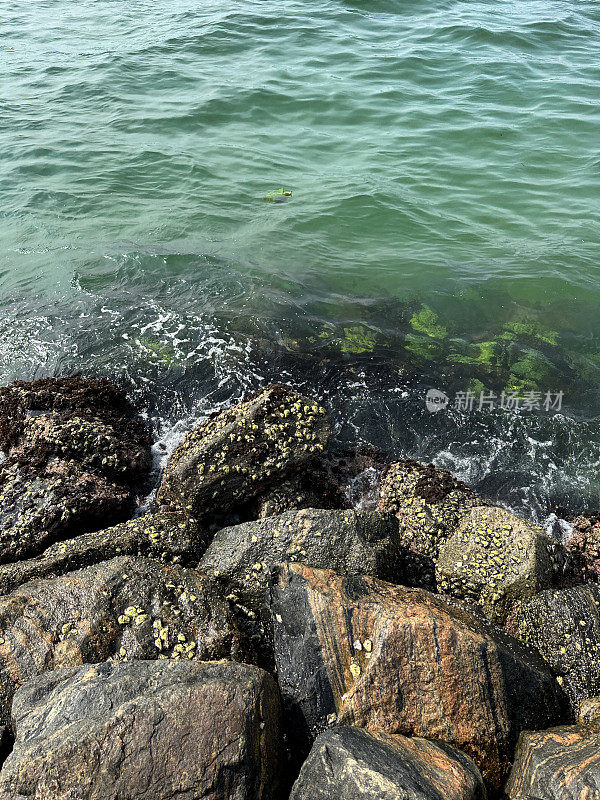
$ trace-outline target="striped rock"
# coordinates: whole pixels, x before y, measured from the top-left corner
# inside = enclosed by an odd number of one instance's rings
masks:
[[[38,674],[59,668],[111,660],[115,661],[164,658],[209,660],[216,659],[249,660],[250,656],[228,605],[212,581],[194,571],[165,565],[147,558],[120,557],[57,578],[30,582],[0,599],[0,722],[8,720],[12,697],[16,689]]]
[[[515,755],[515,759],[505,791],[507,797],[516,800],[532,798],[536,800],[600,800],[600,725],[594,726],[565,726],[537,732],[526,731],[520,737]]]
[[[448,745],[423,739],[367,732],[358,728],[340,727],[325,731],[316,740],[290,795],[291,800],[397,800],[485,800],[486,794],[481,774],[471,759]]]
[[[427,592],[389,584],[370,577],[342,577],[329,570],[316,570],[300,564],[283,564],[270,590],[270,605],[274,629],[274,645],[279,681],[297,728],[312,738],[332,723],[436,739],[460,748],[476,762],[490,786],[498,790],[509,768],[518,735],[524,729],[542,728],[560,721],[565,699],[549,670],[539,655],[484,620]]]
[[[582,700],[600,694],[600,588],[596,583],[559,590],[550,590],[542,592],[521,605],[516,614],[512,628],[519,638],[537,649],[553,671],[569,698],[576,713]]]
[[[210,663],[139,662],[124,664],[105,664],[56,671],[36,678],[18,692],[13,703],[13,717],[16,730],[16,743],[0,774],[0,800],[75,800],[166,800],[204,798],[215,800],[271,800],[277,787],[278,755],[280,738],[280,699],[274,678],[257,668],[242,664]]]

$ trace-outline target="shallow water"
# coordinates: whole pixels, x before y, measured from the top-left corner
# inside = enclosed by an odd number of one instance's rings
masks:
[[[123,0],[4,2],[0,7],[0,373],[2,381],[79,369],[128,376],[151,415],[163,453],[197,417],[275,378],[318,393],[333,406],[339,438],[368,440],[396,455],[415,456],[448,466],[495,498],[542,520],[554,505],[600,507],[600,334],[600,109],[600,8],[593,2],[329,2],[214,2]],[[477,410],[480,392],[542,393],[540,411]],[[429,388],[474,394],[476,410],[428,412],[423,399]],[[560,412],[542,408],[546,393],[565,392]],[[280,187],[293,192],[287,202],[264,202],[267,193]]]

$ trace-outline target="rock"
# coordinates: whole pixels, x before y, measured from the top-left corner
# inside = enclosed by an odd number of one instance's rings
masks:
[[[600,721],[600,696],[595,696],[581,700],[579,707],[579,712],[577,718],[577,723],[580,725],[589,725]]]
[[[521,734],[515,754],[515,760],[505,790],[506,796],[512,800],[597,800],[600,796],[600,725],[591,727],[577,726],[565,726],[537,732],[527,731]]]
[[[479,603],[487,616],[495,623],[502,625],[516,602],[525,600],[552,585],[555,569],[559,569],[559,546],[539,527],[497,507],[473,508],[463,519],[457,531],[441,546],[436,566],[437,583],[441,591]]]
[[[600,587],[590,584],[559,590],[548,590],[540,593],[521,606],[516,613],[514,631],[521,640],[536,648],[558,678],[577,713],[581,701],[600,693]]]
[[[585,583],[589,582],[600,583],[600,515],[589,514],[591,515],[580,515],[573,520],[573,532],[566,546],[573,560],[574,568],[578,581]]]
[[[0,564],[0,595],[8,594],[23,583],[36,579],[56,576],[119,556],[130,555],[146,555],[167,563],[196,561],[201,556],[206,545],[206,535],[194,520],[181,514],[157,513],[146,515],[103,530],[84,534],[54,544],[37,557],[12,564]]]
[[[33,581],[0,599],[0,723],[7,720],[13,693],[23,683],[41,673],[59,668],[108,660],[173,659],[215,660],[222,658],[234,660],[253,660],[230,608],[213,581],[193,570],[170,566],[145,558],[119,557],[57,578]]]
[[[148,480],[151,463],[151,438],[146,425],[136,413],[123,392],[106,381],[74,377],[45,379],[31,382],[18,382],[0,389],[0,445],[6,457],[0,466],[0,562],[14,561],[37,554],[50,544],[82,532],[98,529],[125,519],[133,510],[137,490]]]
[[[393,516],[378,513],[334,510],[306,509],[218,530],[197,567],[200,571],[214,577],[226,587],[225,592],[233,601],[240,617],[262,653],[261,665],[271,670],[273,665],[270,644],[270,618],[262,613],[272,566],[283,561],[299,561],[318,567],[327,567],[351,575],[371,574],[394,581],[401,579],[403,564],[401,550],[399,546],[397,521]]]
[[[256,511],[251,515],[259,519],[282,514],[286,512],[308,508],[342,509],[350,507],[341,490],[341,487],[332,480],[326,471],[315,468],[315,470],[306,471],[282,481],[266,490],[264,494],[257,498]]]
[[[270,800],[276,791],[280,734],[280,707],[278,690],[272,677],[254,666],[226,663],[141,662],[122,664],[106,664],[62,670],[35,678],[17,693],[12,707],[17,742],[0,775],[0,799],[5,800],[28,797],[32,800],[117,800],[174,800],[178,798],[210,798],[214,800]]]
[[[199,517],[213,512],[226,513],[238,505],[247,503],[278,481],[304,466],[322,451],[329,438],[330,430],[325,410],[312,400],[297,394],[286,386],[271,386],[241,403],[206,420],[187,435],[173,453],[166,467],[157,496],[157,502],[172,509],[180,509]]]
[[[399,735],[373,734],[357,728],[340,727],[325,731],[316,740],[290,795],[290,800],[405,800],[483,800],[487,794],[480,773],[471,759],[448,745],[419,738],[408,738]]]
[[[517,737],[524,728],[540,728],[561,721],[566,706],[560,688],[537,653],[465,609],[426,592],[386,583],[371,577],[340,577],[331,571],[313,569],[301,564],[282,564],[270,590],[270,605],[273,622],[275,655],[279,681],[297,730],[310,740],[332,723],[434,739],[458,747],[473,759],[492,788],[498,789],[509,767]]]
[[[409,460],[401,460],[389,465],[382,476],[379,497],[378,510],[393,513],[399,518],[402,543],[410,553],[410,561],[407,566],[407,581],[410,585],[425,588],[432,591],[436,590],[435,564],[440,546],[457,527],[463,516],[473,507],[487,505],[486,501],[476,495],[470,488],[443,469]]]

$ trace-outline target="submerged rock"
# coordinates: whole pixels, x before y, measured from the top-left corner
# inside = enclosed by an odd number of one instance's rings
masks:
[[[79,533],[100,528],[124,520],[133,509],[136,492],[148,478],[151,463],[149,431],[122,391],[105,381],[74,377],[25,382],[20,381],[0,389],[0,445],[6,457],[0,466],[0,561],[9,562],[37,554],[51,543]]]
[[[322,452],[329,438],[330,429],[325,410],[312,400],[296,393],[288,387],[273,385],[241,403],[206,420],[188,434],[174,451],[167,465],[157,496],[158,503],[173,509],[180,509],[199,517],[212,512],[226,513],[238,505],[246,503],[262,493],[275,482],[304,466]]]
[[[342,577],[329,570],[316,570],[300,564],[283,564],[269,594],[274,633],[274,645],[279,681],[297,730],[310,740],[333,722],[444,741],[463,750],[477,763],[489,785],[497,791],[509,768],[518,734],[525,728],[541,728],[561,720],[566,701],[546,664],[536,653],[482,619],[476,618],[464,609],[421,590],[395,586],[370,577]]]
[[[53,579],[32,581],[0,599],[0,722],[7,720],[13,693],[23,683],[41,673],[59,668],[108,660],[173,659],[212,660],[216,659],[249,660],[253,657],[229,607],[214,582],[193,570],[164,565],[149,558],[120,557]]]
[[[525,731],[519,739],[514,762],[505,790],[506,796],[512,800],[595,800],[600,796],[600,725],[592,726],[565,726],[537,732]]]
[[[382,476],[378,506],[378,510],[394,513],[399,519],[402,542],[410,553],[407,571],[407,583],[433,591],[436,587],[435,564],[440,546],[456,528],[465,514],[475,506],[486,505],[486,501],[476,495],[470,488],[443,469],[408,460],[391,463]]]
[[[558,545],[539,527],[497,507],[473,508],[463,519],[457,532],[450,536],[440,549],[436,570],[438,586],[441,591],[479,603],[487,616],[496,623],[503,624],[516,601],[525,600],[552,585],[555,571],[560,565]]]
[[[557,677],[577,713],[581,700],[600,694],[600,587],[592,585],[556,590],[543,591],[521,606],[515,616],[514,632],[519,638],[537,649]]]
[[[485,800],[486,794],[480,772],[471,759],[448,745],[423,739],[367,732],[358,728],[340,727],[325,731],[316,740],[290,795],[290,800],[393,800],[467,800]]]
[[[149,556],[167,563],[196,561],[201,555],[206,546],[206,534],[193,519],[181,514],[159,513],[140,517],[102,530],[84,534],[56,543],[34,558],[9,564],[0,564],[0,595],[7,594],[20,585],[35,579],[56,576],[119,556]]]
[[[106,664],[62,670],[36,678],[18,692],[13,703],[13,721],[16,731],[16,743],[0,774],[0,799],[28,797],[32,800],[93,800],[115,798],[122,800],[174,800],[180,798],[210,798],[214,800],[270,800],[277,788],[278,757],[280,737],[280,696],[273,678],[256,667],[229,663],[140,662],[128,664]]]

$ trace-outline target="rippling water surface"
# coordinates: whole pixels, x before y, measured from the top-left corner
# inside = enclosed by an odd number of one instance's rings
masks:
[[[0,14],[0,378],[6,380],[80,369],[128,376],[150,412],[161,444],[168,448],[199,415],[275,378],[321,394],[334,408],[339,438],[365,439],[397,455],[410,455],[447,465],[486,493],[541,519],[556,505],[600,507],[600,110],[600,8],[597,3],[521,0],[434,2],[363,0],[342,2],[142,0],[3,0]],[[502,393],[564,392],[562,410],[510,411],[478,407],[480,393]],[[446,391],[451,407],[435,415],[426,410],[423,396],[432,387]],[[473,412],[452,408],[457,391],[475,395]],[[264,202],[269,192],[282,188],[293,193],[285,202]]]

